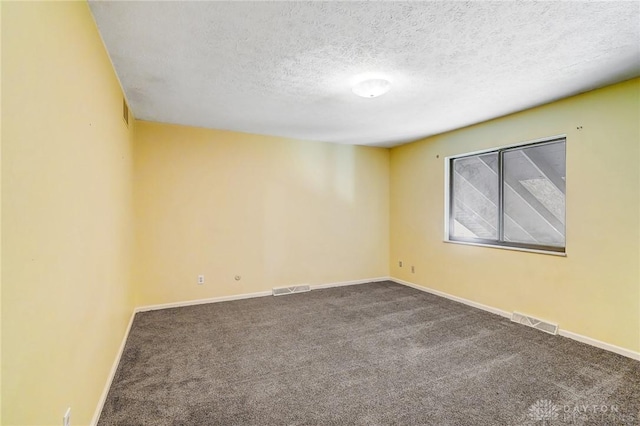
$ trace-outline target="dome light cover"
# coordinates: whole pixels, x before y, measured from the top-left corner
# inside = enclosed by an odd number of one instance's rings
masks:
[[[354,85],[352,89],[353,93],[359,96],[366,98],[374,98],[382,95],[388,92],[391,88],[391,84],[388,80],[377,78],[362,81]]]

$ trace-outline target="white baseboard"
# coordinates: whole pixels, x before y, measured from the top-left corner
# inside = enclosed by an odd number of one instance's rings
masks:
[[[463,298],[425,287],[406,281],[392,277],[388,280],[429,293],[462,303],[476,308],[502,316],[507,318],[511,318],[511,313],[506,311],[479,303]],[[640,352],[637,352],[575,333],[563,329],[559,329],[559,335],[602,349],[640,361]]]
[[[141,312],[164,309],[197,305],[202,304],[214,303],[237,300],[260,297],[269,296],[273,295],[271,290],[252,293],[248,293],[210,298],[160,304],[140,306],[134,309],[134,313]],[[338,282],[315,285],[310,285],[310,289],[313,290],[336,287],[369,283],[390,280],[390,277],[379,277],[375,278]]]
[[[263,291],[261,292],[249,293],[201,299],[160,304],[140,306],[134,309],[134,313],[171,308],[182,307],[204,304],[237,300],[268,296],[272,295],[272,291]]]
[[[559,329],[559,335],[593,346],[627,357],[640,361],[640,352],[637,352],[601,341],[582,335],[565,330]]]
[[[117,353],[108,376],[97,406],[91,421],[91,426],[96,426],[98,422],[106,400],[109,391],[122,356],[135,316],[135,311],[132,313]]]
[[[399,284],[407,286],[432,294],[452,300],[458,302],[504,317],[509,318],[511,317],[511,313],[503,310],[486,305],[463,298],[446,293],[436,290],[425,287],[406,281],[392,277],[390,280]]]
[[[362,284],[392,280],[388,277],[377,277],[373,278],[365,279],[331,283],[315,285],[310,286],[311,290],[316,290],[329,288],[346,286]]]

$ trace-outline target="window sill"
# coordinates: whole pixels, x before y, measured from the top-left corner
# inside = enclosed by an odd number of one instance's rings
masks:
[[[477,243],[462,241],[448,240],[446,239],[442,242],[448,243],[474,246],[485,247],[496,249],[501,249],[506,250],[526,252],[533,253],[556,256],[561,257],[567,257],[566,253],[543,250],[530,249],[524,248],[495,245],[481,243]]]

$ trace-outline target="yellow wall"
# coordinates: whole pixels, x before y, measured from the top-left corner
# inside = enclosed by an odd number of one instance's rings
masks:
[[[91,420],[133,308],[130,286],[133,211],[132,200],[132,130],[126,128],[122,119],[122,93],[86,2],[25,3],[2,2],[2,348],[2,423],[6,425],[60,425],[66,408],[72,407],[72,425],[87,425]]]
[[[144,305],[189,300],[269,290],[273,287],[301,284],[319,284],[388,276],[388,189],[389,151],[385,149],[293,140],[271,137],[143,122],[136,123],[135,164],[135,190],[137,245],[136,268],[136,305]],[[197,286],[197,274],[205,274],[205,285]],[[242,276],[240,281],[233,280],[236,275]]]
[[[2,422],[2,405],[1,401],[2,389],[2,328],[2,297],[1,299],[2,291],[2,270],[1,266],[2,252],[2,244],[0,243],[0,425]],[[2,57],[1,53],[2,39],[2,2],[0,2],[0,81],[1,83],[2,65]],[[2,176],[2,160],[1,149],[2,121],[0,118],[0,198],[1,200]],[[0,242],[2,241],[2,229],[1,225],[2,221],[2,210],[0,207]],[[0,102],[0,117],[2,117],[2,102]],[[0,101],[2,98],[2,92],[1,90],[2,84],[0,84]]]
[[[447,293],[511,312],[518,311],[556,322],[563,329],[635,351],[640,351],[640,274],[638,261],[640,254],[640,179],[638,163],[640,156],[640,78],[512,115],[391,149],[391,245],[390,268],[392,276]],[[444,157],[559,134],[567,134],[567,257],[561,257],[447,243],[443,243],[444,215]],[[405,261],[405,268],[398,267],[398,260]],[[410,273],[410,265],[415,265],[416,273]]]

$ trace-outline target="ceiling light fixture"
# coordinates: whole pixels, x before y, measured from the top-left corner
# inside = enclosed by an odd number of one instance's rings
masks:
[[[388,92],[391,88],[391,84],[388,80],[377,78],[362,81],[354,85],[352,89],[353,93],[359,96],[367,98],[372,98],[380,96]]]

